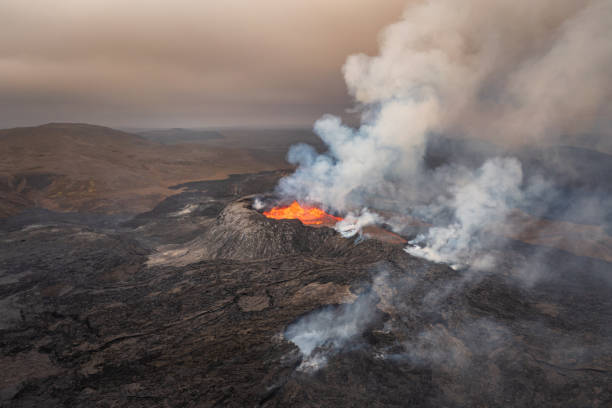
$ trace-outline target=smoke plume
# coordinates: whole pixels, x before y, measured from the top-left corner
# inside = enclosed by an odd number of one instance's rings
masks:
[[[407,249],[411,254],[442,262],[462,264],[473,262],[483,234],[491,224],[502,222],[510,209],[530,196],[521,163],[513,158],[491,158],[475,169],[457,163],[430,168],[425,161],[428,140],[436,136],[447,138],[474,138],[513,147],[537,144],[548,144],[580,134],[609,132],[609,118],[612,111],[612,43],[607,35],[612,17],[612,0],[546,0],[535,2],[470,0],[466,1],[433,0],[409,3],[401,20],[383,31],[378,56],[352,55],[343,67],[345,80],[362,118],[360,127],[352,129],[335,116],[325,116],[315,124],[315,130],[329,149],[321,155],[308,145],[297,145],[290,150],[288,160],[298,166],[295,173],[280,181],[279,190],[282,194],[321,204],[339,211],[359,213],[362,209],[391,210],[396,214],[415,215],[431,224],[432,228],[416,237]]]

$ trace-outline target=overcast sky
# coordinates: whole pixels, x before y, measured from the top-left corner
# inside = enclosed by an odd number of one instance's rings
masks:
[[[127,127],[190,126],[260,126],[309,125],[323,113],[340,113],[351,106],[340,70],[348,54],[359,52],[376,53],[378,34],[382,27],[400,18],[405,0],[63,0],[2,0],[0,5],[0,124],[2,128],[43,123],[51,121],[75,121]]]

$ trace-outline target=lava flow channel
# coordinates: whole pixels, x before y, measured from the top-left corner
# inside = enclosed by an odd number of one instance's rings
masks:
[[[316,207],[302,206],[296,201],[290,204],[292,205],[280,207],[275,207],[263,213],[266,217],[274,219],[298,219],[305,225],[334,225],[343,219],[327,213],[321,209]]]

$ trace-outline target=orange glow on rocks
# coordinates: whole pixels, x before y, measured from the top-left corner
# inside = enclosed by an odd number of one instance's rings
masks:
[[[290,204],[292,205],[280,207],[275,207],[263,213],[266,217],[274,219],[298,219],[305,225],[334,225],[343,219],[327,213],[321,209],[316,207],[302,206],[296,201]]]

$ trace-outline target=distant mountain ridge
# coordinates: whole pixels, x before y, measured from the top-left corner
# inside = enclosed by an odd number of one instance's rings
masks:
[[[178,128],[173,128],[169,129],[161,129],[137,132],[137,134],[149,140],[164,144],[195,143],[199,143],[213,139],[221,139],[225,137],[222,134],[216,131],[210,130],[202,130]]]
[[[145,139],[136,134],[114,129],[107,127],[82,123],[55,122],[36,126],[26,127],[18,127],[6,129],[0,129],[0,139],[3,145],[8,142],[14,145],[22,144],[17,141],[22,138],[23,143],[36,141],[40,143],[53,141],[87,137],[94,137],[99,141],[104,140],[116,142],[120,141],[145,142]]]

